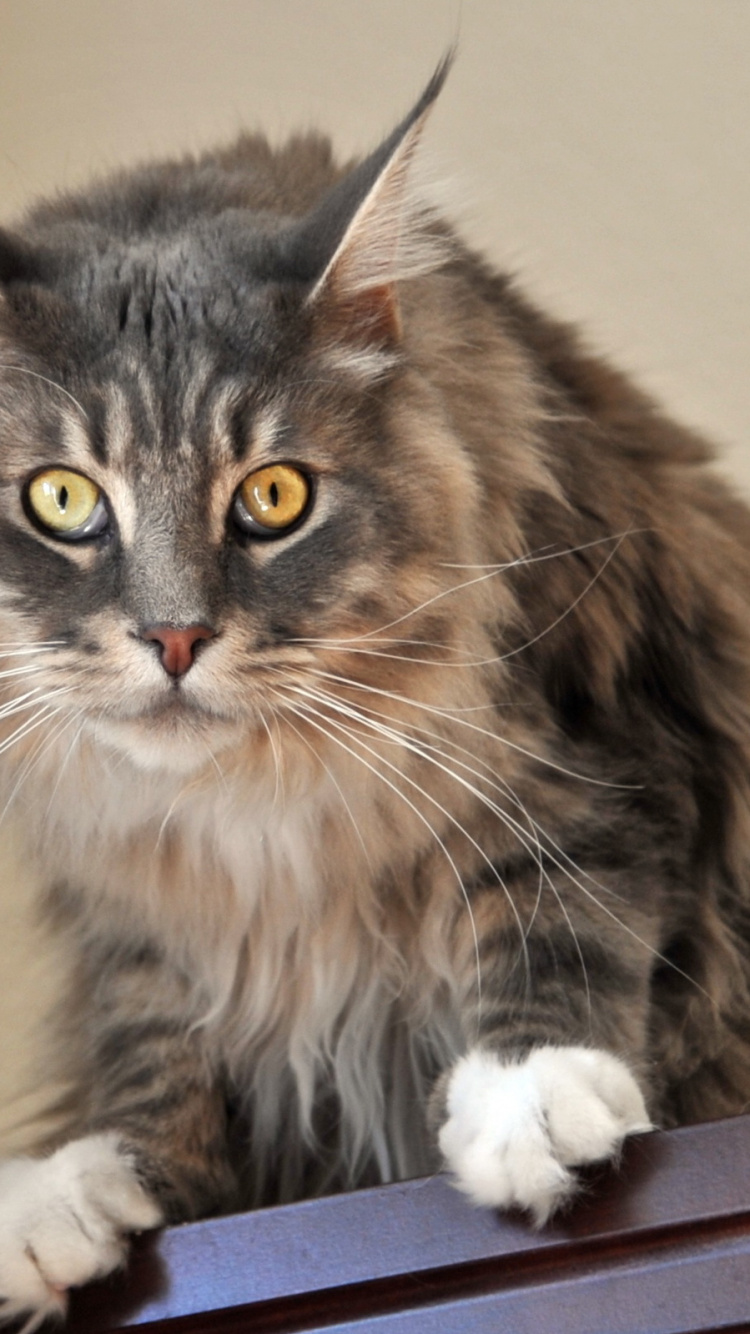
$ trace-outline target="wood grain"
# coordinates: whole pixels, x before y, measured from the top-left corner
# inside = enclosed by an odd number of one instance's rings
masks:
[[[587,1173],[585,1193],[565,1217],[534,1233],[524,1219],[471,1208],[443,1178],[432,1178],[179,1227],[137,1240],[128,1272],[75,1294],[69,1334],[98,1334],[119,1330],[194,1332],[353,1330],[364,1334],[602,1334],[695,1334],[699,1331],[750,1330],[750,1116],[637,1138],[628,1145],[620,1166]]]

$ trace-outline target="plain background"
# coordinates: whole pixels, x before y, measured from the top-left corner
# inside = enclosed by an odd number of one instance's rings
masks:
[[[460,56],[428,129],[428,150],[435,186],[467,236],[520,276],[536,298],[560,315],[582,321],[593,342],[655,391],[678,416],[708,433],[721,448],[724,465],[750,495],[750,378],[747,371],[750,288],[750,0],[361,0],[0,0],[0,221],[11,222],[37,194],[80,186],[91,175],[158,154],[191,152],[232,137],[240,127],[263,128],[277,141],[295,128],[317,126],[331,131],[343,155],[371,148],[410,105],[444,50],[457,36]],[[14,853],[9,819],[0,828],[0,1102],[0,1135],[8,1145],[23,1141],[20,1125],[44,1098],[29,1062],[38,1055],[37,1019],[55,999],[59,962],[28,923],[32,887]]]

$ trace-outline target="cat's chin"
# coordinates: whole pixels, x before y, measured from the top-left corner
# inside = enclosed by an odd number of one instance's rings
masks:
[[[216,763],[216,756],[237,743],[239,732],[238,723],[225,720],[184,719],[179,722],[173,719],[167,722],[150,717],[142,719],[125,719],[99,718],[95,724],[94,735],[97,743],[126,756],[137,769],[153,773],[169,773],[188,776]]]

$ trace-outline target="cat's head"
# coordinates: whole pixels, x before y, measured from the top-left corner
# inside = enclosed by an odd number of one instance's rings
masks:
[[[408,174],[423,123],[446,74],[444,64],[407,117],[372,156],[340,175],[317,140],[300,141],[275,156],[259,140],[242,140],[234,153],[137,171],[35,210],[23,229],[0,239],[0,644],[5,736],[79,724],[144,765],[189,770],[255,727],[314,671],[373,682],[384,691],[407,688],[416,643],[449,644],[461,611],[454,605],[413,614],[445,587],[445,565],[464,556],[459,524],[474,483],[469,462],[444,445],[450,431],[419,364],[419,342],[409,333],[412,292],[445,257],[445,237],[415,204]]]

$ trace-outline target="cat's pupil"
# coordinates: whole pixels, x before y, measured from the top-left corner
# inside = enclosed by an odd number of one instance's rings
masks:
[[[69,496],[68,488],[64,486],[60,489],[59,496],[59,504],[62,511],[66,510]]]
[[[276,483],[272,483],[269,490],[269,495],[271,503],[275,508],[278,504],[279,496],[277,484]]]

